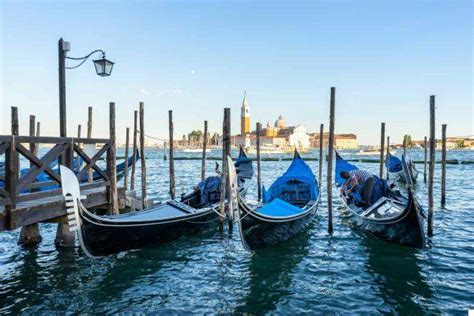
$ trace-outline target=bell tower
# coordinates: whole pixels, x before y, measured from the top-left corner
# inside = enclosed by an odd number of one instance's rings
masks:
[[[248,102],[246,97],[246,93],[245,91],[244,96],[241,108],[241,135],[244,136],[250,133],[250,120],[249,107]]]

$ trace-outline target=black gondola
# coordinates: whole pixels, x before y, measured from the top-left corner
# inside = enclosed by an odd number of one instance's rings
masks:
[[[386,181],[377,178],[374,189],[377,194],[372,194],[375,201],[369,206],[365,206],[362,202],[358,200],[355,194],[349,193],[342,189],[339,191],[341,199],[349,211],[353,222],[356,226],[386,240],[417,248],[423,248],[425,245],[425,238],[423,224],[425,216],[421,207],[417,201],[412,189],[412,181],[408,182],[408,198],[402,195],[393,182],[387,185]],[[340,175],[342,171],[349,171],[359,169],[345,160],[336,152],[336,172],[335,179],[338,186],[342,186],[345,181]],[[402,167],[407,175],[407,179],[411,179],[410,170],[407,166],[404,156],[402,156]]]
[[[404,172],[401,159],[389,153],[385,161],[385,167],[389,169],[390,179],[391,179],[403,182],[408,182],[406,176],[408,173]],[[416,168],[412,160],[406,157],[406,164],[410,172],[411,180],[413,183],[415,182],[419,172]]]
[[[187,233],[195,232],[208,227],[219,220],[220,184],[220,177],[216,176],[206,178],[190,193],[182,197],[180,201],[170,200],[148,209],[140,211],[117,215],[99,216],[87,210],[82,203],[80,197],[79,184],[74,173],[66,167],[61,166],[61,177],[63,194],[65,198],[70,230],[78,233],[81,247],[86,254],[91,257],[103,256],[131,249],[139,248],[147,244],[158,243],[175,239]],[[237,169],[238,187],[238,192],[244,196],[253,173],[252,163],[241,149],[239,157],[235,163]]]
[[[316,179],[310,168],[301,158],[296,150],[293,160],[287,171],[274,182],[267,192],[263,187],[263,202],[255,206],[249,205],[242,197],[238,195],[238,221],[241,238],[245,248],[251,252],[259,248],[270,246],[289,239],[299,233],[309,225],[315,216],[318,206],[320,195],[319,187]]]

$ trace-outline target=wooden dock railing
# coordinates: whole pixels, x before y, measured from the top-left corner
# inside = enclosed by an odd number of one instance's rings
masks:
[[[108,162],[112,160],[113,146],[111,139],[76,138],[66,137],[42,137],[30,136],[0,135],[0,156],[5,155],[5,163],[0,165],[0,214],[3,219],[4,229],[13,229],[25,225],[24,221],[17,220],[15,212],[21,212],[19,205],[23,202],[29,202],[61,194],[59,168],[58,164],[62,164],[77,172],[77,176],[81,184],[81,189],[85,190],[100,187],[110,187],[111,183],[112,166],[108,163],[106,172],[97,165],[97,161],[105,155]],[[31,152],[25,145],[30,143],[53,145],[50,149],[40,157]],[[101,144],[95,154],[91,157],[83,150],[81,144]],[[51,218],[51,211],[36,214],[34,221],[38,222]],[[93,182],[88,182],[88,172],[91,168],[95,173],[95,178]],[[20,162],[20,157],[26,158],[27,165],[21,171]],[[37,177],[43,173],[47,175],[47,181],[38,181]],[[106,200],[111,201],[113,197],[108,196]],[[105,192],[113,192],[112,189]]]

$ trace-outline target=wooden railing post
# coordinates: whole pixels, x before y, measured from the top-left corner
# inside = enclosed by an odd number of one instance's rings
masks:
[[[17,244],[26,245],[31,245],[39,243],[42,239],[39,230],[39,226],[37,222],[33,224],[27,225],[21,227],[20,236]],[[29,136],[35,137],[35,128],[36,127],[35,120],[35,116],[30,114]],[[29,145],[31,154],[34,156],[37,156],[37,147],[35,142],[31,142]],[[33,167],[35,165],[30,161],[30,167]],[[30,191],[33,192],[37,190],[33,189]]]
[[[116,160],[116,142],[115,107],[115,103],[110,101],[109,108],[109,126],[110,144],[109,148],[107,152],[107,164],[108,174],[110,179],[109,194],[109,214],[119,214],[118,205],[117,189]]]

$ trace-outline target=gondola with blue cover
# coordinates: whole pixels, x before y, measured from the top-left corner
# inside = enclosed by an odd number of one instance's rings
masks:
[[[406,175],[403,169],[402,164],[402,160],[392,154],[388,153],[388,155],[385,161],[385,165],[389,172],[389,178],[398,181],[407,182]],[[419,172],[416,168],[412,160],[406,157],[406,163],[408,168],[410,169],[411,181],[415,183]]]
[[[313,220],[317,210],[320,197],[320,192],[318,183],[311,169],[301,158],[296,150],[293,160],[287,171],[274,182],[268,190],[263,189],[263,201],[255,206],[249,205],[242,197],[238,197],[238,219],[241,238],[245,248],[252,251],[265,247],[274,245],[278,243],[289,239],[297,234],[307,227]]]
[[[88,210],[81,202],[79,184],[74,173],[66,167],[61,166],[61,176],[63,196],[65,197],[69,228],[77,232],[80,244],[85,254],[91,257],[97,257],[112,254],[131,249],[139,248],[148,244],[165,242],[178,238],[183,235],[199,231],[219,222],[220,200],[220,176],[211,176],[202,181],[188,194],[183,195],[179,200],[168,200],[144,210],[117,215],[111,215],[99,216]],[[238,188],[239,194],[245,195],[253,173],[252,163],[241,149],[238,159],[234,162],[237,170]]]
[[[370,206],[365,205],[357,198],[356,194],[348,193],[342,188],[345,181],[340,175],[342,171],[350,171],[359,169],[354,165],[349,163],[336,153],[336,169],[335,179],[337,186],[341,187],[339,193],[341,199],[350,213],[353,223],[361,229],[369,232],[383,239],[404,245],[419,248],[425,247],[424,221],[425,215],[414,194],[411,181],[408,182],[408,197],[403,196],[394,183],[387,184],[385,180],[377,178],[372,195],[372,201]],[[407,179],[411,179],[410,170],[407,165],[403,155],[401,162],[403,172],[406,172]]]

